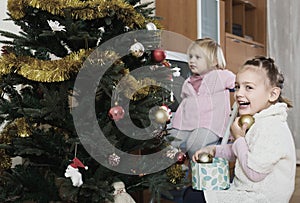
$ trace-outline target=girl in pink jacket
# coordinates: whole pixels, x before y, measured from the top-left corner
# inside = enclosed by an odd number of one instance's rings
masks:
[[[187,151],[190,157],[194,154],[196,150],[204,146],[217,143],[223,135],[229,120],[229,116],[231,108],[230,103],[230,96],[229,89],[234,88],[235,76],[232,72],[225,70],[225,61],[221,47],[213,40],[209,38],[205,38],[203,39],[199,39],[191,44],[187,51],[189,68],[192,74],[183,84],[181,94],[182,100],[175,114],[172,124],[173,129],[170,131],[171,137],[175,139],[171,143],[171,145],[182,150]]]

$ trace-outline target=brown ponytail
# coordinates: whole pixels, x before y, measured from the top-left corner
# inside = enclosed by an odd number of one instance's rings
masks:
[[[265,69],[271,85],[274,87],[278,87],[282,90],[284,86],[284,77],[282,73],[281,74],[278,68],[275,64],[273,59],[271,58],[267,58],[263,56],[259,56],[245,62],[244,65],[251,65],[259,67]],[[281,92],[277,101],[278,102],[283,102],[287,104],[288,108],[292,108],[293,107],[292,102],[288,99],[282,96],[281,94]]]

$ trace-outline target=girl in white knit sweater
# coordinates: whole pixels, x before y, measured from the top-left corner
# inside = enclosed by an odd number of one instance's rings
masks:
[[[235,169],[233,182],[228,190],[218,191],[194,191],[191,189],[186,191],[184,202],[202,202],[215,203],[213,202],[228,203],[252,202],[259,203],[288,203],[294,190],[296,163],[294,140],[287,123],[287,109],[292,106],[288,100],[282,97],[281,93],[284,81],[283,75],[279,71],[273,60],[269,58],[259,57],[246,61],[246,62],[237,74],[236,83],[235,99],[239,107],[238,109],[239,115],[249,114],[253,116],[255,121],[248,131],[245,130],[249,127],[245,123],[241,128],[238,124],[238,116],[231,127],[231,133],[235,140],[233,144],[208,146],[197,151],[192,157],[193,161],[197,161],[199,154],[206,151],[216,157],[222,157],[231,160],[235,160]]]

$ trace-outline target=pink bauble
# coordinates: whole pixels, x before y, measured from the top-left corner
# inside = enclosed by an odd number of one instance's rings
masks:
[[[123,108],[123,107],[117,105],[115,106],[110,109],[108,114],[110,118],[116,121],[117,121],[123,118],[125,113],[124,109]]]
[[[175,156],[177,161],[176,163],[179,164],[183,164],[187,158],[186,154],[184,152],[180,151],[178,152],[177,152]]]

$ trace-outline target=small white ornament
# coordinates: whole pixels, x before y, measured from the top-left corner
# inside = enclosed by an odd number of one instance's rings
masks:
[[[181,75],[180,71],[181,69],[179,67],[176,67],[171,69],[173,72],[173,76],[175,77],[179,77]]]
[[[147,23],[146,26],[147,30],[157,30],[157,28],[155,24],[151,22],[149,23]]]
[[[37,50],[31,49],[29,50],[32,55],[35,55],[36,51]]]
[[[62,57],[58,57],[54,54],[50,53],[48,53],[50,60],[54,61],[55,60],[60,60],[61,58]]]
[[[154,71],[158,69],[160,67],[157,65],[152,65],[148,68],[153,71]]]
[[[79,187],[83,184],[81,172],[80,174],[78,167],[85,168],[86,171],[88,168],[88,167],[83,165],[83,164],[79,159],[75,157],[73,160],[73,163],[69,164],[65,172],[65,177],[70,178],[71,178],[72,183],[74,187]]]
[[[121,159],[117,154],[114,153],[110,155],[109,154],[108,161],[111,166],[115,166],[114,167],[119,165]]]
[[[171,90],[170,95],[170,101],[173,102],[174,102],[174,94],[173,90]]]
[[[97,41],[96,46],[100,46],[99,45],[102,39],[100,36]]]
[[[62,46],[66,49],[68,54],[70,54],[72,51],[71,50],[66,43],[61,40],[60,42]]]
[[[136,57],[141,57],[144,53],[145,49],[143,45],[144,44],[142,44],[139,42],[135,42],[130,48],[130,50],[129,48],[131,54]]]
[[[79,187],[83,184],[82,177],[81,173],[79,172],[78,168],[74,168],[70,165],[69,165],[66,170],[65,173],[65,177],[70,178],[71,178],[72,183],[74,187]]]
[[[124,182],[120,181],[116,182],[115,181],[112,185],[114,188],[115,189],[113,194],[114,196],[114,203],[135,203],[135,201],[126,191]]]
[[[103,27],[99,27],[98,30],[101,32],[99,33],[104,33],[105,32],[105,28],[102,26]]]
[[[30,89],[34,88],[30,85],[26,84],[25,85],[23,84],[16,84],[18,85],[13,85],[13,87],[22,98],[23,98],[22,92],[22,88],[23,89],[27,87],[32,88]],[[5,100],[10,101],[11,101],[10,94],[4,93],[1,94],[1,95]]]
[[[57,21],[47,20],[48,24],[51,28],[53,32],[60,31],[66,31],[65,28],[65,26],[59,25],[61,24]]]
[[[176,153],[180,151],[176,148],[172,146],[170,146],[170,149],[166,152],[166,156],[171,159],[174,159],[176,154],[178,154]]]

